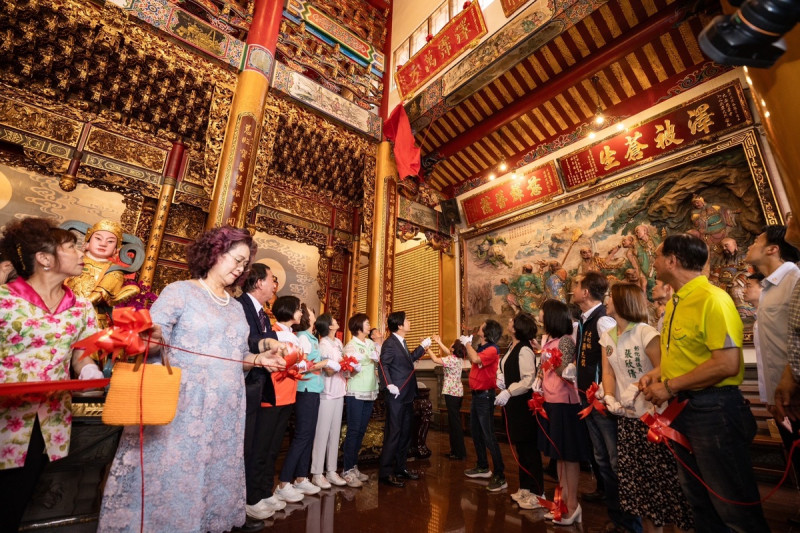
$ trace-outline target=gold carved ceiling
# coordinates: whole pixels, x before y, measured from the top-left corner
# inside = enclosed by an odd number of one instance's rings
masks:
[[[175,200],[206,208],[212,189],[235,82],[235,74],[161,37],[128,19],[125,13],[112,4],[104,6],[71,0],[15,0],[0,3],[0,91],[7,99],[0,104],[0,119],[6,118],[5,124],[23,132],[62,143],[73,152],[79,149],[94,152],[109,161],[117,161],[158,175],[166,153],[174,140],[182,139],[189,148],[190,158],[186,177]],[[139,179],[114,173],[113,163],[91,167],[82,164],[77,179],[97,185],[103,182],[149,196],[157,193],[151,178]],[[29,153],[30,157],[52,173],[62,172],[64,163],[49,155]],[[86,146],[77,146],[83,126],[89,126]]]
[[[576,134],[593,119],[598,106],[608,115],[624,118],[652,106],[658,99],[703,81],[708,69],[721,73],[724,68],[709,62],[698,48],[697,35],[719,9],[719,3],[713,0],[612,0],[594,3],[599,6],[481,88],[427,124],[415,125],[417,142],[421,144],[423,159],[435,164],[428,176],[429,185],[439,190],[458,193],[459,189],[486,177],[501,162],[525,164],[538,156],[540,150],[556,148],[577,140]],[[666,15],[673,18],[656,33],[646,29]],[[508,108],[515,109],[506,121],[497,120]],[[531,104],[524,109],[513,107],[523,99]],[[586,74],[578,77],[572,73],[579,69]]]

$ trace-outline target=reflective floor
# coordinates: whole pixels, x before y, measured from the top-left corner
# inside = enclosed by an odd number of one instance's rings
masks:
[[[487,480],[472,480],[463,476],[463,470],[474,466],[474,451],[471,440],[467,441],[468,457],[466,461],[450,461],[444,456],[449,450],[447,434],[431,430],[427,443],[433,452],[431,459],[410,463],[409,468],[422,472],[420,481],[407,481],[405,488],[392,488],[377,484],[377,464],[359,466],[371,479],[361,488],[334,488],[306,498],[298,504],[291,504],[267,521],[264,531],[320,533],[345,532],[349,533],[486,532],[522,532],[569,531],[600,532],[608,520],[603,504],[582,502],[583,524],[567,527],[555,526],[543,518],[544,510],[521,510],[508,496],[517,490],[517,467],[508,445],[502,444],[509,488],[496,493],[486,491]],[[764,506],[773,532],[800,531],[800,527],[788,525],[787,519],[795,515],[800,507],[800,493],[788,482]],[[595,488],[592,474],[581,472],[580,492],[591,492]],[[555,481],[545,476],[545,486],[548,497],[552,497]],[[772,489],[771,485],[761,484],[762,496]]]

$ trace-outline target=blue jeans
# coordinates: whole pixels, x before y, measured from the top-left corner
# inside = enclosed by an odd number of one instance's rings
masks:
[[[736,385],[678,393],[679,400],[688,399],[688,404],[672,423],[672,427],[685,436],[694,450],[691,455],[682,445],[672,444],[673,448],[684,463],[718,494],[725,498],[739,502],[751,502],[760,500],[760,496],[753,473],[749,448],[758,428],[749,406]],[[769,528],[763,514],[762,505],[738,505],[727,503],[714,496],[679,463],[678,473],[682,489],[693,510],[696,532],[768,532]]]
[[[357,466],[358,456],[361,446],[373,409],[374,402],[356,399],[355,397],[349,396],[345,398],[347,430],[343,446],[343,471],[347,471]]]
[[[604,489],[605,501],[609,516],[616,526],[638,533],[642,532],[642,527],[640,518],[623,511],[620,507],[617,471],[617,420],[594,411],[585,419],[592,444],[594,458],[598,468],[598,473],[602,478]]]
[[[484,391],[472,391],[472,396],[470,412],[470,428],[476,452],[478,468],[488,468],[487,447],[491,453],[494,468],[493,473],[500,477],[504,477],[504,464],[498,443],[494,434],[494,422],[493,418],[495,394],[494,389]]]

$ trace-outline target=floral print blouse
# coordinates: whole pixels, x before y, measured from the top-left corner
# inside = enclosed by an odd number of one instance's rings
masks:
[[[0,383],[68,380],[72,353],[71,344],[98,331],[97,318],[92,304],[86,299],[78,298],[65,286],[65,294],[54,313],[49,311],[41,298],[25,280],[18,278],[6,285],[0,285]],[[47,452],[51,462],[68,455],[71,431],[71,395],[69,391],[54,392],[18,397],[0,396],[0,470],[23,466],[37,414],[44,439]]]
[[[463,397],[462,369],[463,371],[463,359],[451,355],[442,357],[443,369],[443,383],[442,394],[459,397]]]

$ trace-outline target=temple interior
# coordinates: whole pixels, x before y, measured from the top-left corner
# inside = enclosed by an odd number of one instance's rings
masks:
[[[268,265],[277,279],[277,295],[291,295],[344,325],[354,313],[365,313],[382,332],[391,311],[403,310],[411,317],[413,342],[436,333],[449,343],[493,317],[504,326],[519,310],[537,314],[543,298],[569,299],[572,281],[590,269],[639,285],[650,295],[654,286],[653,249],[668,234],[689,232],[705,240],[710,252],[708,278],[731,295],[744,322],[745,394],[759,425],[750,452],[763,495],[780,480],[787,462],[775,424],[758,394],[752,306],[742,299],[745,251],[766,225],[782,223],[800,204],[800,152],[791,148],[800,119],[796,96],[800,80],[800,34],[796,29],[744,50],[720,45],[719,17],[730,17],[741,3],[724,0],[256,0],[6,0],[0,3],[0,226],[27,216],[43,216],[81,233],[102,219],[120,223],[126,242],[117,258],[130,290],[118,300],[149,306],[167,284],[191,278],[184,248],[206,230],[226,224],[250,231],[259,248],[253,261]],[[375,462],[383,441],[382,410],[376,407],[360,453],[373,486],[332,492],[267,521],[264,531],[552,531],[540,512],[520,510],[459,476],[461,463],[447,462],[447,413],[441,392],[443,371],[427,357],[416,364],[420,393],[415,402],[414,466],[425,473],[417,488],[388,492],[377,488]],[[71,454],[48,467],[23,521],[22,531],[95,531],[104,481],[119,438],[119,428],[101,424],[102,400],[76,394]],[[764,507],[774,531],[789,531],[786,520],[797,512],[798,480],[793,475]],[[583,531],[598,531],[606,519],[601,505],[584,509]],[[515,465],[498,410],[494,421],[508,464]],[[581,473],[581,490],[593,490],[591,473]],[[461,410],[467,429],[468,404]],[[342,326],[343,343],[352,335]]]

